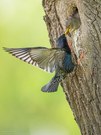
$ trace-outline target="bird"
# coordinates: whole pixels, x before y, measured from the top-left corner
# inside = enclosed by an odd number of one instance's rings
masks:
[[[44,92],[56,92],[58,88],[59,84],[66,76],[66,74],[71,73],[74,69],[75,65],[72,60],[72,57],[70,48],[69,48],[67,40],[65,34],[63,34],[57,39],[56,44],[56,48],[37,47],[19,48],[8,48],[4,47],[4,50],[8,52],[14,56],[28,63],[38,67],[46,71],[51,73],[55,71],[55,75],[54,76],[49,83],[42,87],[41,90]]]
[[[78,10],[75,6],[74,8],[73,6],[72,11],[69,11],[73,13],[70,13],[70,14],[66,22],[66,29],[65,34],[71,37],[72,33],[80,27],[81,23],[80,17],[78,11]]]
[[[77,7],[76,7],[73,5],[71,5],[68,10],[69,14],[68,19],[66,21],[66,29],[64,33],[64,34],[69,36],[68,39],[68,44],[70,48],[72,51],[73,53],[74,51],[72,47],[72,38],[71,37],[74,32],[78,29],[79,29],[79,28],[81,24],[81,22],[79,14]],[[84,51],[81,51],[79,55],[79,58],[77,59],[77,63],[79,66],[81,62],[85,55]]]

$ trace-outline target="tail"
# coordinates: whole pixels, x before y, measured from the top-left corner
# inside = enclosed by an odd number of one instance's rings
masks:
[[[60,76],[54,76],[50,82],[44,86],[43,86],[41,90],[44,92],[56,92],[58,88],[59,84],[60,80],[61,82]]]

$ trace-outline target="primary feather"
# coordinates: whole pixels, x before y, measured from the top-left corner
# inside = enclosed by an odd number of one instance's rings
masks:
[[[52,72],[56,69],[57,65],[62,57],[64,57],[65,53],[65,51],[58,48],[57,50],[57,48],[53,48],[49,49],[44,47],[34,47],[32,48],[4,48],[4,50],[5,50],[14,56],[28,63],[34,65],[32,66],[36,66],[48,72]]]

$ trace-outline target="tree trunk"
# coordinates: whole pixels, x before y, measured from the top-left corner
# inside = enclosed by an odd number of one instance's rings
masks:
[[[84,50],[85,54],[85,56],[80,65],[78,65],[75,71],[67,76],[65,80],[63,80],[62,85],[63,88],[66,95],[66,98],[69,103],[74,115],[75,119],[78,124],[80,128],[81,132],[82,135],[101,135],[101,35],[101,0],[43,0],[43,6],[45,11],[45,15],[44,19],[46,23],[49,34],[51,46],[55,48],[56,40],[61,34],[63,34],[66,29],[66,21],[69,15],[69,7],[71,7],[71,5],[75,5],[78,9],[81,21],[81,25],[79,29],[80,30],[75,31],[72,37],[73,48],[75,53],[78,58],[80,50]],[[76,62],[76,58],[74,61]],[[67,38],[69,41],[68,37]]]

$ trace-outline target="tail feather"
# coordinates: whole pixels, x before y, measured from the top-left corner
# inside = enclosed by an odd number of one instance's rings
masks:
[[[56,77],[54,77],[49,83],[44,86],[43,86],[41,90],[44,92],[56,92],[58,88],[60,80],[60,76]]]

